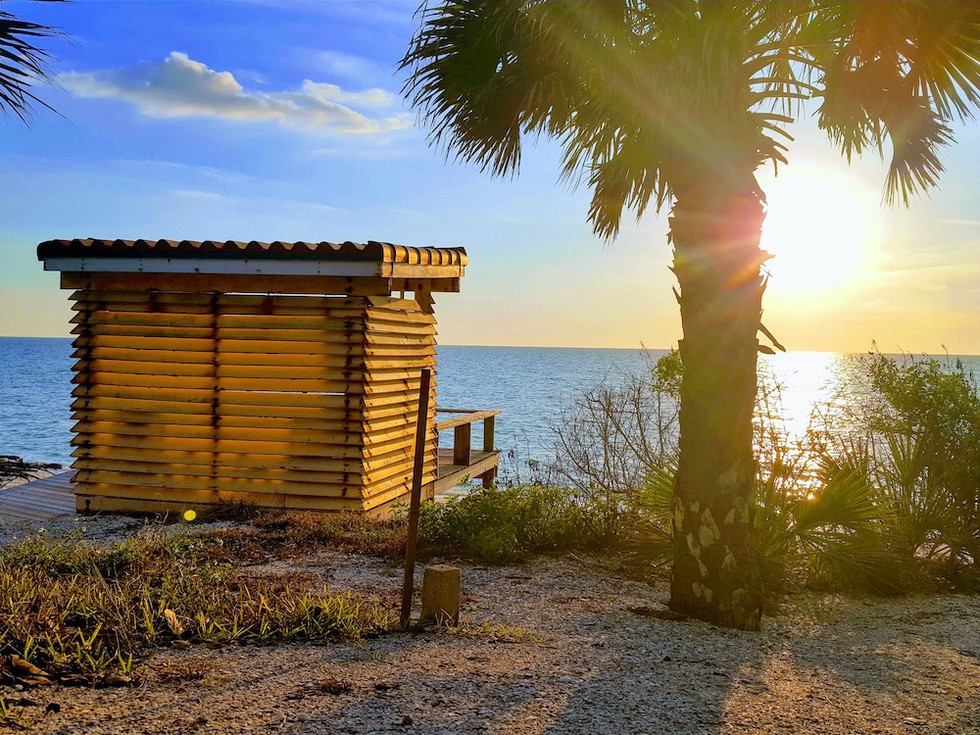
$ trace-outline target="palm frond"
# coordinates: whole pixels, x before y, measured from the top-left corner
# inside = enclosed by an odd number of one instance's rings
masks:
[[[823,487],[810,498],[802,498],[795,503],[794,514],[797,533],[804,536],[827,529],[846,529],[852,531],[864,531],[876,529],[882,517],[882,510],[875,501],[873,487],[867,474],[857,467],[837,463],[825,456],[817,473]]]
[[[980,103],[980,3],[973,0],[957,2],[918,2],[914,9],[914,32],[905,52],[910,67],[908,75],[917,95],[931,100],[941,119],[950,119],[954,114],[963,119],[972,117],[972,109]]]
[[[522,136],[541,133],[558,139],[563,146],[562,180],[586,183],[594,190],[588,216],[597,235],[615,238],[625,209],[641,215],[651,203],[659,210],[683,191],[698,191],[697,181],[732,178],[742,186],[746,166],[786,163],[786,131],[811,97],[819,97],[818,123],[848,158],[867,149],[892,150],[884,198],[902,203],[938,184],[942,170],[939,153],[951,141],[950,116],[968,116],[980,99],[980,0],[903,0],[857,3],[847,0],[760,0],[739,3],[633,0],[570,2],[564,0],[459,0],[423,6],[419,28],[401,65],[410,73],[403,89],[432,131],[430,140],[460,159],[472,161],[495,174],[515,173],[521,160]]]
[[[49,81],[47,65],[51,58],[49,53],[40,46],[41,41],[63,35],[50,26],[23,20],[6,11],[0,10],[0,109],[6,114],[12,113],[25,122],[29,120],[32,106],[36,104],[51,109],[49,105],[35,95],[31,90],[36,81]]]
[[[884,193],[886,202],[908,204],[913,197],[937,185],[942,171],[938,150],[953,142],[949,122],[954,114],[965,119],[980,101],[980,4],[974,0],[900,0],[887,3],[828,3],[828,17],[835,19],[838,26],[815,56],[815,65],[822,70],[822,103],[818,111],[819,124],[848,158],[870,146],[883,153],[886,140],[891,144],[892,153]]]

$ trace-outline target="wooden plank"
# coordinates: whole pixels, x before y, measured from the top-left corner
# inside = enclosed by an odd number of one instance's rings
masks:
[[[71,383],[78,385],[89,383],[106,388],[113,386],[153,389],[167,389],[204,390],[212,393],[217,390],[257,391],[263,392],[346,393],[359,392],[365,378],[359,375],[357,379],[347,380],[340,376],[319,379],[289,379],[254,377],[220,377],[212,375],[176,375],[85,370],[73,376]],[[110,395],[104,392],[100,395]]]
[[[90,297],[72,301],[73,323],[81,323],[87,317],[98,323],[199,327],[211,325],[216,321],[222,327],[251,328],[258,322],[269,328],[318,328],[336,322],[362,323],[368,318],[390,324],[431,327],[437,324],[434,316],[420,312],[370,307],[364,299],[343,299],[281,296],[275,297],[256,297],[221,294],[216,302],[206,295],[184,294],[133,294],[124,300],[108,298],[112,293],[96,292]]]
[[[402,415],[386,418],[364,421],[358,418],[344,419],[289,418],[278,415],[240,416],[221,411],[220,405],[217,421],[211,415],[191,414],[167,414],[155,413],[150,421],[143,412],[121,411],[88,411],[74,412],[70,417],[78,422],[73,429],[82,432],[107,432],[134,433],[166,436],[175,431],[199,432],[191,435],[209,436],[216,424],[226,428],[257,428],[299,431],[310,430],[339,435],[351,434],[343,443],[361,443],[368,444],[391,433],[406,430],[411,418]],[[354,439],[354,435],[362,435],[358,441]]]
[[[337,382],[322,385],[329,390],[321,392],[257,390],[213,389],[138,386],[126,385],[77,385],[70,394],[76,398],[101,398],[203,404],[211,405],[216,396],[219,402],[238,405],[305,407],[344,407],[345,402],[357,406],[357,397],[363,394],[376,394],[380,403],[402,403],[411,386],[403,386],[398,383],[347,384]]]
[[[460,265],[437,265],[402,263],[386,263],[381,265],[383,274],[392,278],[419,279],[445,279],[462,278],[465,266]]]
[[[355,366],[361,360],[368,361],[374,359],[385,361],[408,359],[434,359],[436,352],[434,345],[414,349],[409,356],[399,347],[323,344],[321,352],[305,354],[285,354],[245,352],[230,352],[224,345],[216,358],[213,353],[193,350],[177,350],[172,343],[170,348],[118,347],[95,345],[88,345],[84,348],[76,348],[70,357],[77,359],[108,359],[166,363],[170,362],[249,366],[254,365],[332,365],[349,361]]]
[[[314,498],[341,497],[360,497],[359,488],[354,485],[336,485],[315,481],[298,481],[294,472],[286,479],[266,477],[274,471],[266,469],[254,477],[214,477],[197,474],[177,474],[170,471],[152,474],[147,472],[122,472],[106,469],[95,470],[79,469],[77,473],[77,481],[87,483],[113,485],[131,489],[129,495],[135,497],[146,497],[160,490],[165,496],[183,491],[228,491],[245,494],[267,494],[300,496]]]
[[[396,330],[410,329],[430,333],[435,330],[436,321],[432,315],[415,312],[371,308],[345,300],[338,304],[323,298],[319,304],[281,302],[270,307],[261,304],[238,301],[235,297],[222,296],[217,302],[193,303],[163,303],[150,299],[129,302],[95,301],[73,301],[72,309],[75,313],[69,320],[71,324],[87,324],[100,326],[131,326],[173,328],[203,328],[216,326],[229,329],[313,329],[334,328],[340,324],[363,327],[365,323],[382,324]]]
[[[218,363],[149,362],[143,361],[95,359],[83,359],[77,361],[73,367],[76,372],[85,371],[93,373],[119,373],[153,375],[209,377],[215,374],[222,377],[298,379],[317,379],[324,375],[339,374],[345,371],[355,374],[360,372],[382,376],[397,372],[409,374],[418,372],[418,367],[411,362],[424,363],[426,359],[400,361],[396,360],[337,360],[335,365],[241,365]]]
[[[104,387],[113,386],[142,387],[150,389],[174,389],[276,393],[326,393],[367,394],[396,392],[408,390],[412,387],[411,380],[417,380],[414,370],[387,369],[370,372],[351,371],[346,377],[339,371],[325,372],[314,378],[248,376],[244,377],[224,375],[176,375],[89,370],[83,370],[72,377],[71,382],[76,385],[92,384]]]
[[[363,477],[355,470],[298,468],[294,465],[268,467],[216,466],[212,474],[197,464],[169,463],[148,463],[122,459],[80,459],[73,465],[78,481],[129,486],[165,489],[233,489],[243,492],[286,492],[285,485],[294,485],[289,493],[306,495],[375,494],[385,481],[405,476],[405,464],[388,468],[372,481],[369,491],[364,489]],[[426,462],[425,472],[435,477],[436,467],[434,463]]]
[[[271,509],[336,512],[361,510],[362,506],[359,498],[332,498],[283,494],[246,493],[229,491],[183,490],[165,493],[141,494],[123,486],[82,483],[76,488],[76,507],[79,513],[91,512],[154,513],[172,512],[180,513],[189,508],[204,510],[216,504],[241,502]]]
[[[469,479],[477,477],[486,472],[495,470],[499,464],[499,452],[473,452],[473,458],[471,464],[464,466],[458,466],[451,463],[451,450],[440,450],[440,466],[439,475],[435,485],[436,494],[448,491]]]
[[[250,340],[268,340],[326,342],[350,342],[352,335],[365,333],[419,338],[434,337],[435,333],[434,327],[393,324],[387,322],[373,321],[367,324],[349,321],[328,321],[318,328],[302,329],[264,326],[261,317],[255,317],[248,328],[226,327],[213,319],[207,324],[198,327],[122,324],[100,324],[92,320],[82,320],[71,329],[70,333],[77,336],[100,335],[117,337],[191,339]]]
[[[469,465],[471,461],[471,423],[463,423],[454,427],[453,464],[458,465]]]
[[[148,465],[142,462],[108,459],[100,459],[97,464],[90,463],[79,466],[80,478],[87,480],[95,478],[97,472],[114,472],[120,477],[126,476],[132,485],[164,488],[175,487],[195,489],[213,489],[212,478],[218,477],[228,480],[272,481],[294,483],[303,486],[295,492],[314,495],[344,495],[359,496],[361,492],[361,478],[358,474],[308,470],[300,470],[276,467],[260,468],[222,467],[217,475],[203,474],[201,465],[165,464]]]
[[[115,335],[96,333],[76,336],[72,343],[73,349],[86,348],[111,347],[129,349],[163,350],[167,349],[188,352],[197,352],[213,355],[218,349],[219,344],[222,351],[245,353],[280,354],[323,354],[328,348],[334,351],[352,346],[365,346],[367,337],[360,333],[336,333],[323,333],[322,339],[310,341],[268,340],[219,340],[213,336],[205,338],[185,336],[143,336]]]
[[[502,413],[498,410],[487,410],[485,411],[472,411],[460,412],[460,415],[437,422],[436,427],[438,431],[442,431],[461,426],[465,424],[471,424],[484,419],[493,417]],[[456,412],[455,411],[439,408],[436,413]]]
[[[299,315],[286,315],[264,314],[257,311],[250,313],[226,313],[220,304],[213,307],[203,305],[193,313],[168,311],[164,312],[152,311],[153,303],[147,302],[142,304],[122,304],[131,310],[120,310],[116,303],[100,304],[104,308],[81,310],[70,319],[71,324],[87,324],[100,326],[132,326],[170,328],[204,328],[251,329],[255,328],[274,329],[314,329],[331,328],[339,324],[363,325],[367,318],[367,310],[363,308],[332,308],[328,306]]]
[[[74,514],[74,497],[71,481],[73,473],[68,471],[19,485],[0,492],[0,522],[33,521],[47,521]]]
[[[176,456],[184,458],[167,461],[158,461],[134,451],[111,447],[92,448],[90,453],[97,456],[79,456],[72,464],[72,469],[95,471],[114,468],[134,474],[168,474],[171,467],[196,467],[194,475],[203,478],[241,475],[245,477],[262,478],[267,471],[276,470],[300,473],[321,478],[322,483],[347,486],[363,485],[363,475],[357,462],[332,460],[310,457],[287,457],[271,455],[257,455],[248,459],[228,454],[215,455],[211,464],[194,459],[194,453],[169,453],[168,458]]]
[[[125,373],[137,375],[188,376],[206,377],[214,374],[216,367],[213,363],[203,361],[198,363],[176,362],[156,362],[92,359],[81,358],[72,367],[74,373],[88,372],[93,374],[108,373]]]
[[[337,332],[323,331],[316,340],[265,339],[230,339],[220,338],[220,349],[221,353],[264,354],[309,354],[313,355],[328,354],[363,354],[351,348],[395,348],[413,353],[415,349],[422,350],[435,344],[432,337],[418,338],[387,333]],[[185,352],[197,352],[212,355],[216,350],[217,339],[179,336],[166,337],[95,334],[76,335],[72,343],[74,349],[118,348],[133,350],[175,350]]]
[[[130,398],[82,397],[74,400],[71,406],[74,413],[86,413],[92,411],[130,411],[134,413],[134,421],[154,422],[154,417],[163,414],[184,414],[210,417],[216,413],[219,417],[231,415],[258,417],[268,415],[271,411],[282,418],[307,418],[325,420],[355,421],[367,418],[388,418],[401,414],[401,408],[395,405],[383,412],[379,409],[366,414],[362,409],[359,402],[345,397],[339,397],[336,405],[307,406],[293,405],[266,405],[220,404],[215,408],[211,402],[190,403],[186,401],[147,400]]]
[[[260,454],[316,456],[352,458],[381,456],[412,443],[412,434],[406,431],[388,432],[385,438],[373,437],[370,443],[365,444],[363,435],[359,433],[319,432],[253,428],[217,427],[207,434],[198,427],[179,427],[197,429],[197,431],[182,431],[175,427],[168,433],[133,432],[124,427],[112,432],[95,432],[77,431],[69,443],[75,447],[116,447],[169,449],[199,452],[212,451],[216,447],[224,451],[235,451],[232,447],[241,447],[242,452]]]
[[[483,433],[483,451],[489,453],[495,451],[495,417],[491,416],[486,418],[484,422]]]
[[[223,304],[240,306],[249,313],[271,314],[282,308],[299,308],[310,310],[329,308],[358,310],[362,311],[375,303],[372,299],[385,297],[376,296],[312,295],[289,295],[234,293],[211,290],[204,292],[194,290],[178,292],[150,288],[138,290],[76,290],[70,296],[71,300],[80,303],[98,304],[102,303],[115,305],[121,303],[151,304],[161,309],[167,306],[209,307],[217,300]]]
[[[228,416],[257,417],[267,416],[271,413],[283,418],[305,418],[323,420],[352,421],[361,420],[365,421],[388,420],[406,416],[413,410],[414,402],[400,397],[390,401],[376,395],[374,404],[368,407],[359,401],[346,396],[335,396],[336,402],[330,405],[311,406],[299,405],[261,405],[237,404],[224,399],[216,407],[210,402],[189,403],[185,401],[170,401],[129,398],[83,397],[74,400],[70,407],[77,415],[97,411],[126,411],[135,413],[134,421],[154,422],[156,416],[167,414],[203,415],[209,417],[216,413],[220,417]]]
[[[167,423],[149,422],[133,420],[132,414],[124,414],[123,420],[104,420],[102,415],[94,416],[95,420],[79,420],[72,427],[72,431],[79,435],[91,435],[106,434],[154,436],[163,437],[212,438],[219,429],[222,437],[232,439],[281,440],[300,433],[314,433],[322,438],[328,438],[330,444],[361,446],[366,437],[361,431],[361,422],[353,421],[346,426],[342,423],[305,420],[287,420],[261,417],[252,419],[252,424],[235,425],[239,422],[216,420],[207,416],[191,416],[196,422],[171,421]],[[290,425],[290,421],[302,421],[306,426]],[[187,418],[176,413],[175,418]]]
[[[180,453],[192,453],[196,458],[195,463],[206,465],[214,463],[212,452],[237,453],[247,454],[246,463],[259,456],[286,457],[314,457],[342,461],[359,459],[363,454],[360,446],[326,445],[311,439],[304,440],[300,435],[289,441],[247,441],[225,438],[195,438],[191,437],[107,434],[78,434],[70,442],[76,448],[72,456],[80,456],[89,452],[96,452],[88,456],[98,456],[98,452],[113,447],[120,453],[128,450],[133,460],[166,462],[171,461],[181,461]]]
[[[423,281],[430,292],[459,292],[461,285],[461,278],[433,278]],[[390,281],[390,289],[392,293],[399,292],[416,292],[422,282],[417,279],[393,278]]]
[[[61,285],[63,289],[138,291],[158,290],[162,292],[202,293],[215,292],[226,292],[260,294],[366,295],[388,295],[391,291],[388,279],[371,277],[281,276],[250,274],[189,274],[93,273],[61,272]]]
[[[169,464],[198,465],[202,472],[210,473],[212,467],[250,467],[259,468],[276,467],[287,469],[366,474],[373,480],[380,476],[389,476],[391,468],[400,466],[411,453],[410,442],[400,448],[387,447],[382,451],[364,457],[343,447],[328,448],[298,444],[286,446],[251,448],[250,454],[242,454],[241,442],[231,441],[192,443],[196,441],[180,438],[154,443],[136,441],[148,437],[112,437],[112,443],[82,444],[73,449],[72,456],[82,460],[76,467],[95,468],[104,459],[144,463],[148,465]],[[376,472],[386,473],[380,475],[370,474]]]

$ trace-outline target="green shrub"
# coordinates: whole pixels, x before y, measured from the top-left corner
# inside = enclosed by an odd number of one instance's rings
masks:
[[[601,541],[591,530],[586,521],[588,510],[567,489],[543,486],[518,486],[509,488],[478,489],[464,496],[451,498],[445,503],[423,503],[419,528],[420,543],[431,553],[446,553],[459,554],[494,563],[506,563],[520,560],[533,553],[565,550],[594,545]]]
[[[938,360],[897,361],[876,353],[849,366],[864,398],[842,414],[832,411],[820,428],[791,443],[780,428],[781,386],[763,376],[756,412],[755,437],[759,465],[756,488],[756,536],[759,565],[772,599],[793,586],[865,590],[886,595],[933,587],[943,578],[963,590],[978,589],[980,550],[980,402],[975,381],[960,363],[944,364]],[[675,351],[656,361],[646,378],[626,381],[619,389],[602,388],[586,392],[565,415],[558,435],[559,472],[568,477],[589,527],[603,530],[597,535],[634,550],[640,558],[658,565],[669,561],[673,474],[676,461],[677,395],[684,368]]]

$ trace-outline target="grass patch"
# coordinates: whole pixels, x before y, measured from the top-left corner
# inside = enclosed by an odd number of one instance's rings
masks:
[[[177,641],[223,643],[276,643],[294,641],[320,641],[337,637],[353,641],[388,629],[394,619],[389,609],[347,594],[333,595],[324,588],[312,588],[299,577],[249,577],[238,570],[220,536],[155,533],[143,534],[106,547],[93,546],[72,535],[59,539],[33,537],[0,549],[0,657],[0,675],[7,683],[60,681],[83,684],[128,683],[133,673],[133,662],[151,648]],[[18,661],[26,661],[42,670],[29,676]]]
[[[520,486],[508,488],[480,489],[461,497],[454,497],[443,503],[425,503],[420,516],[419,532],[421,547],[428,554],[456,554],[493,563],[509,563],[521,560],[534,553],[561,551],[598,546],[601,541],[590,527],[588,511],[567,489],[544,486]]]
[[[197,535],[208,547],[208,552],[213,559],[231,563],[263,563],[275,558],[296,557],[327,546],[341,551],[394,558],[403,555],[405,544],[405,523],[401,520],[378,520],[351,513],[335,514],[295,513],[267,513],[251,516],[247,525],[201,531]]]

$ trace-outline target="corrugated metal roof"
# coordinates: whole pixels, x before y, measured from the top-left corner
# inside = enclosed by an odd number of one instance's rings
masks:
[[[419,265],[466,265],[468,259],[464,248],[409,247],[374,241],[362,244],[350,242],[339,243],[323,242],[314,243],[304,242],[212,241],[73,239],[44,241],[37,246],[37,258],[42,261],[51,258],[181,258],[252,259],[351,261]]]

